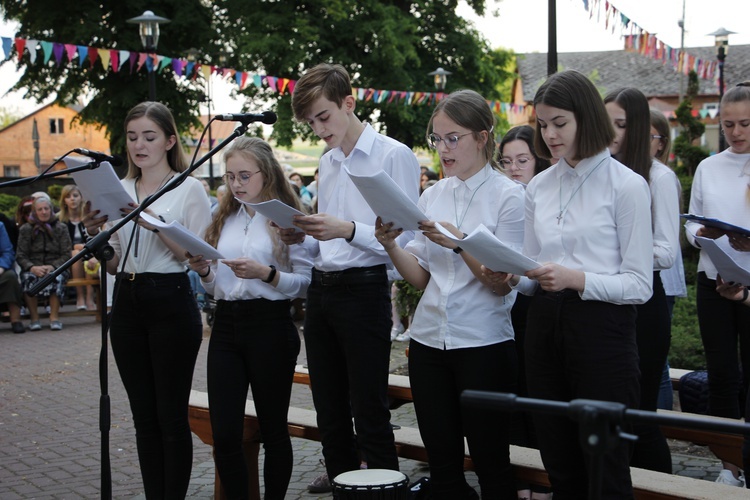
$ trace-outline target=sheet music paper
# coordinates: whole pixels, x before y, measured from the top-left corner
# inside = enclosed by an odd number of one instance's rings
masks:
[[[293,225],[293,217],[296,215],[308,215],[284,203],[277,199],[273,199],[268,201],[254,204],[243,201],[235,197],[236,200],[242,204],[250,207],[257,212],[261,214],[282,228],[293,228],[297,232],[304,232],[299,228]]]
[[[705,226],[715,228],[729,232],[734,232],[750,238],[750,229],[743,228],[718,219],[705,217],[691,214],[681,214],[681,218],[701,224]]]
[[[729,243],[728,237],[725,235],[720,238],[714,240],[709,238],[694,236],[703,251],[704,249],[720,275],[725,282],[732,282],[741,284],[745,286],[750,286],[750,252],[742,252],[734,250]]]
[[[125,190],[110,163],[104,160],[98,168],[70,173],[81,192],[84,201],[91,201],[91,210],[100,210],[99,216],[107,215],[110,222],[124,217],[120,210],[135,202]],[[90,162],[90,158],[84,160],[77,158],[67,157],[63,160],[68,168],[80,166]]]
[[[486,267],[492,271],[524,275],[526,271],[538,268],[540,264],[504,244],[485,226],[481,224],[463,239],[457,238],[446,229],[438,223],[434,223],[438,230],[447,237],[458,244],[462,249],[470,254]]]
[[[151,216],[145,212],[141,212],[140,215],[145,221],[154,226],[160,231],[164,232],[165,236],[183,248],[193,256],[202,255],[205,260],[213,260],[224,259],[223,255],[219,253],[216,249],[190,231],[177,221],[166,223],[157,218]]]
[[[361,176],[353,174],[346,168],[347,173],[365,200],[376,215],[380,217],[384,223],[393,222],[395,228],[401,228],[405,230],[418,230],[420,221],[428,220],[428,218],[406,194],[396,182],[382,170],[371,176]]]

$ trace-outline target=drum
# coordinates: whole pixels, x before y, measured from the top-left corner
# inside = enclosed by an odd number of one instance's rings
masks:
[[[402,473],[394,470],[378,469],[363,469],[343,473],[336,476],[333,482],[333,498],[339,500],[409,500],[408,478]]]

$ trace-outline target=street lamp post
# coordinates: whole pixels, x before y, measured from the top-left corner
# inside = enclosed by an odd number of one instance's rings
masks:
[[[159,25],[168,23],[172,20],[163,17],[157,16],[151,11],[147,10],[141,15],[127,20],[128,23],[139,25],[139,32],[143,47],[147,53],[154,53],[158,45],[159,35]],[[156,68],[152,68],[149,74],[149,101],[156,101],[156,91],[155,76]]]
[[[441,67],[439,67],[434,71],[427,74],[434,77],[434,81],[435,87],[438,91],[444,91],[446,86],[447,80],[447,75],[451,75],[453,73],[445,70]]]
[[[719,73],[719,102],[720,104],[724,93],[724,64],[727,52],[728,52],[728,36],[735,33],[722,27],[706,36],[715,36],[715,44],[717,52],[717,56]],[[719,152],[723,151],[726,147],[725,138],[721,130],[721,122],[719,125]],[[719,123],[721,121],[720,110],[719,112]]]

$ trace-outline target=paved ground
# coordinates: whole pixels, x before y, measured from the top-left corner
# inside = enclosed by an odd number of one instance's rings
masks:
[[[51,332],[46,325],[42,331],[13,335],[7,322],[0,325],[0,499],[63,499],[96,498],[100,496],[101,460],[101,433],[99,429],[101,327],[89,317],[64,318],[65,328],[59,332]],[[113,499],[143,499],[133,431],[127,399],[110,351],[108,355],[108,392],[111,398],[111,422],[109,454],[111,461]],[[323,471],[319,444],[294,438],[295,468],[287,499],[331,498],[324,494],[316,495],[306,492],[306,485]],[[211,499],[213,491],[213,464],[209,448],[194,437],[194,467],[188,498]],[[677,474],[713,480],[720,468],[716,460],[674,455],[674,469]],[[205,337],[194,376],[193,389],[206,391],[205,359],[208,341]],[[291,401],[294,406],[313,409],[307,386],[295,385]],[[411,405],[406,405],[393,413],[393,422],[400,425],[417,426]],[[428,474],[425,464],[402,459],[402,469],[412,480]],[[391,366],[394,371],[405,364],[404,344],[394,343]],[[469,473],[470,482],[475,484],[476,478]],[[304,362],[304,348],[299,361]]]

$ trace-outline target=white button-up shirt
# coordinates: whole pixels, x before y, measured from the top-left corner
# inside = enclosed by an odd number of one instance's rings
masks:
[[[581,160],[575,168],[568,165],[564,159],[533,178],[526,189],[526,200],[524,254],[540,263],[555,263],[585,273],[585,288],[580,295],[583,300],[596,300],[619,304],[641,304],[651,298],[654,254],[649,186],[643,178],[610,156],[608,149],[594,156]],[[526,294],[533,294],[537,283],[524,277],[516,288]]]
[[[427,346],[439,349],[452,349],[485,346],[513,339],[514,335],[509,313],[515,298],[515,293],[502,297],[494,294],[477,280],[461,256],[448,249],[434,243],[419,233],[404,248],[417,258],[420,265],[430,273],[430,279],[416,310],[410,332],[413,339]],[[520,250],[523,239],[523,186],[491,168],[489,164],[465,182],[456,177],[444,179],[427,189],[420,198],[419,206],[431,221],[445,221],[457,226],[462,232],[469,233],[482,223],[507,245]]]
[[[341,148],[334,148],[320,159],[318,191],[318,212],[329,214],[343,220],[354,221],[356,227],[354,239],[350,243],[342,238],[317,242],[318,253],[315,259],[315,267],[322,271],[337,271],[355,267],[367,267],[382,264],[392,266],[389,257],[374,235],[376,216],[351,180],[344,167],[356,175],[372,175],[380,169],[386,172],[416,204],[419,196],[419,164],[413,152],[401,143],[377,132],[367,123],[353,150],[345,157]],[[414,236],[410,230],[399,237],[401,247]]]

